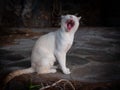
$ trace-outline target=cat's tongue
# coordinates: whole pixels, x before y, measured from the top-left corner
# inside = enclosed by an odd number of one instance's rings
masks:
[[[71,30],[72,26],[73,25],[69,24],[67,26],[68,30]]]
[[[67,27],[68,31],[70,31],[74,25],[74,21],[72,20],[67,20]]]

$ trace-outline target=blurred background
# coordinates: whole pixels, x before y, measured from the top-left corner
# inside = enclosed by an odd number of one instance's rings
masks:
[[[0,0],[0,26],[11,27],[54,27],[59,26],[59,18],[61,15],[70,14],[78,14],[78,16],[82,16],[81,25],[84,26],[115,26],[115,27],[120,25],[120,6],[118,1],[116,0],[110,0],[109,2],[104,0]]]
[[[68,77],[60,72],[50,76],[45,75],[47,78],[41,78],[35,74],[31,74],[23,75],[22,77],[12,81],[9,83],[5,90],[34,90],[32,89],[28,89],[29,86],[28,83],[31,83],[39,85],[42,81],[40,80],[45,80],[45,83],[52,82],[52,83],[56,81],[55,77],[60,78],[69,78],[74,84],[77,90],[120,90],[120,5],[119,0],[62,0],[0,0],[0,90],[4,87],[3,83],[6,76],[11,72],[16,70],[25,68],[30,67],[30,59],[32,48],[36,41],[40,36],[55,30],[60,26],[60,16],[68,14],[77,14],[77,16],[81,16],[82,18],[80,21],[80,27],[76,33],[74,42],[72,47],[67,55],[68,62],[67,60],[68,67],[70,67],[73,73]],[[49,76],[50,78],[52,80],[48,80]],[[74,82],[75,80],[80,82]],[[49,89],[52,90],[57,90],[55,89]],[[67,90],[72,90],[68,88]],[[82,83],[82,81],[86,83]],[[25,88],[27,85],[27,89]],[[49,84],[44,84],[47,85]]]

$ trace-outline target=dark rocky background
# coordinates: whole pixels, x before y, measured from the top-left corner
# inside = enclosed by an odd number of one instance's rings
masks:
[[[69,14],[67,13],[73,14],[77,13],[78,15],[82,16],[82,19],[81,24],[84,26],[119,26],[120,24],[120,6],[118,1],[116,0],[105,1],[103,0],[41,0],[43,1],[39,0],[0,0],[0,26],[13,27],[43,27],[58,26],[59,24],[59,17],[64,14]]]
[[[50,85],[59,80],[64,78],[72,82],[76,90],[120,90],[120,26],[120,6],[118,0],[108,0],[110,1],[104,0],[0,0],[0,90],[37,90],[41,87],[45,86]],[[37,75],[36,73],[28,74],[23,75],[16,77],[8,83],[5,88],[4,80],[7,75],[11,72],[16,70],[25,68],[30,67],[30,57],[33,46],[37,39],[42,35],[56,30],[60,24],[60,15],[71,14],[78,14],[78,16],[82,16],[80,23],[80,27],[76,33],[74,43],[67,55],[67,66],[70,67],[72,73],[69,75],[64,75],[60,70],[55,74]],[[70,85],[63,82],[54,87],[46,90],[73,90]],[[36,89],[34,85],[41,85]]]

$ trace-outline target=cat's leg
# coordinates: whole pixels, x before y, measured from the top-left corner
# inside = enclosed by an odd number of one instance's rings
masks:
[[[56,71],[56,69],[52,69],[44,67],[40,67],[37,73],[40,74],[53,73],[57,72]]]
[[[52,66],[51,69],[55,69],[59,68],[59,66]]]
[[[37,63],[38,67],[37,65],[37,69],[36,69],[38,74],[52,73],[55,73],[56,71],[56,69],[54,68],[50,68],[53,66],[54,62],[51,60],[49,59],[51,58],[46,58],[48,59],[42,59],[42,62],[41,63]]]
[[[58,66],[54,66],[55,60],[56,62],[55,56],[51,55],[53,57],[49,57],[49,59],[50,71],[54,71],[53,72],[55,71],[56,73],[56,69],[58,68]]]
[[[57,52],[56,55],[56,57],[59,63],[62,70],[64,74],[70,74],[70,72],[69,68],[66,67],[66,53],[62,52]]]
[[[47,66],[42,66],[38,68],[37,69],[37,73],[40,74],[53,73],[57,72],[55,71],[57,70]]]

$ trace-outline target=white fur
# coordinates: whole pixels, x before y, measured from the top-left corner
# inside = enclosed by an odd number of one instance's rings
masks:
[[[66,67],[66,55],[68,51],[71,47],[73,42],[74,36],[75,33],[78,28],[79,24],[79,21],[81,17],[77,17],[73,15],[65,15],[67,16],[62,16],[61,23],[61,28],[58,30],[54,32],[49,33],[40,37],[37,41],[34,47],[33,48],[31,58],[31,67],[26,69],[20,70],[15,71],[9,74],[6,79],[5,82],[6,83],[8,82],[16,76],[18,76],[24,74],[36,72],[39,74],[50,73],[55,73],[56,71],[56,67],[54,66],[54,62],[57,60],[64,74],[70,74],[70,72],[69,68]],[[75,24],[70,31],[67,28],[66,22],[69,18],[70,19],[74,20]]]
[[[54,32],[49,33],[40,37],[37,41],[33,49],[31,59],[31,63],[32,67],[35,71],[36,72],[39,74],[46,73],[54,73],[56,72],[56,68],[54,68],[54,62],[57,60],[64,74],[70,74],[70,72],[69,68],[66,67],[66,55],[68,51],[71,47],[73,42],[74,36],[75,33],[78,28],[79,24],[79,20],[80,18],[73,15],[68,15],[60,17],[62,18],[61,23],[61,28],[58,30]],[[72,18],[74,20],[75,24],[73,28],[69,31],[67,30],[66,21]]]

